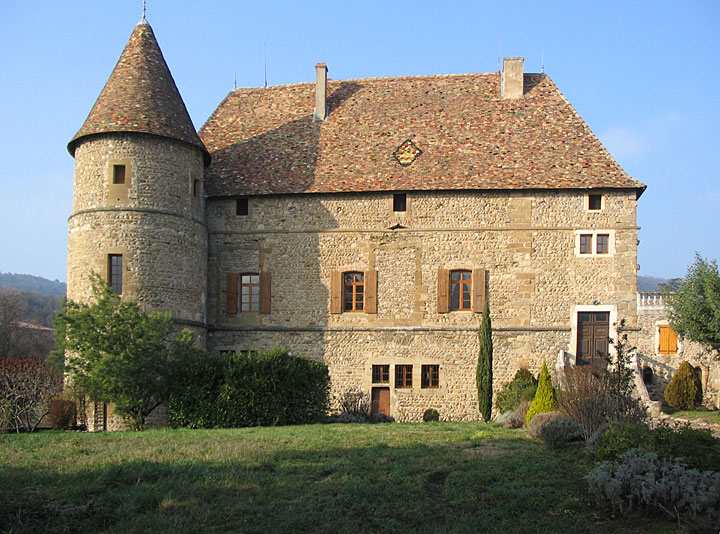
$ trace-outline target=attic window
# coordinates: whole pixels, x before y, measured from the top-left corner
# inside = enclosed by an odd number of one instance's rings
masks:
[[[113,184],[125,184],[126,178],[126,169],[125,165],[113,165]]]
[[[588,210],[593,211],[600,211],[602,208],[602,194],[588,194]]]
[[[406,203],[406,193],[397,193],[393,195],[393,212],[405,212],[407,204]]]
[[[249,202],[247,197],[246,197],[236,199],[236,215],[241,216],[247,216],[249,212]]]

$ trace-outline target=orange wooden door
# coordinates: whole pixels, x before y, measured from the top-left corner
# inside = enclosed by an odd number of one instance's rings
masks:
[[[388,387],[372,387],[372,397],[371,414],[382,413],[388,416],[390,415],[390,391]]]

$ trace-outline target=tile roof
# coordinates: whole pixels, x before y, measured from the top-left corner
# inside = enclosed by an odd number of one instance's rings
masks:
[[[72,156],[80,139],[89,135],[113,132],[135,132],[151,134],[180,140],[201,148],[208,163],[209,154],[197,134],[150,26],[142,20],[135,28],[113,71],[83,125],[67,146]]]
[[[205,187],[210,196],[410,190],[606,188],[635,188],[639,195],[646,186],[627,175],[610,155],[550,79],[545,74],[524,74],[525,95],[516,101],[500,99],[500,74],[494,73],[328,81],[328,119],[312,122],[315,83],[232,90],[199,132],[212,156]],[[411,164],[403,165],[392,155],[409,138],[421,152]]]

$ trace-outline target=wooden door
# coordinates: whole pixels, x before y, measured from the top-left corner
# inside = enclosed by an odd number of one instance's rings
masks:
[[[387,387],[372,387],[372,397],[371,414],[382,413],[388,416],[390,415],[390,389]]]
[[[577,355],[578,365],[592,365],[604,368],[607,366],[607,359],[609,348],[609,312],[578,312],[578,340]]]

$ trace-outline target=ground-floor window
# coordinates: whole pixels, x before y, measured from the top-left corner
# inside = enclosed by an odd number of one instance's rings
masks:
[[[421,372],[421,388],[439,388],[439,365],[422,365]]]
[[[412,365],[395,365],[395,388],[412,388]]]
[[[372,365],[372,382],[375,383],[383,383],[381,384],[389,383],[390,379],[389,378],[389,365]]]

